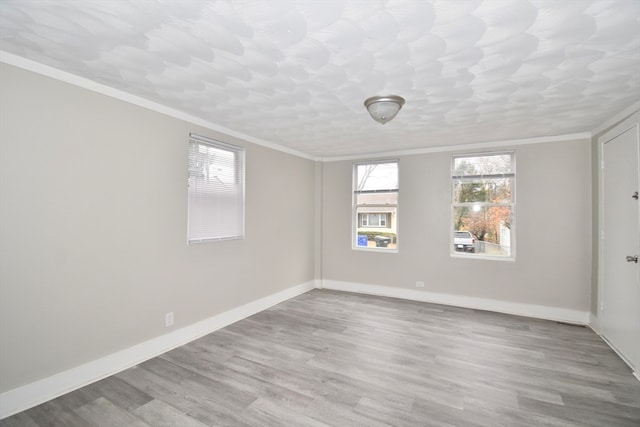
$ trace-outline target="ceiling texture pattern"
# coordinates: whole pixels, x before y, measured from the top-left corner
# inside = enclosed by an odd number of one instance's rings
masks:
[[[346,156],[588,132],[640,100],[640,0],[423,0],[266,0],[262,1],[140,0],[2,0],[0,7],[0,46],[1,50],[155,102],[249,137],[318,157]],[[368,96],[398,94],[407,102],[394,120],[382,126],[371,118],[362,104]]]

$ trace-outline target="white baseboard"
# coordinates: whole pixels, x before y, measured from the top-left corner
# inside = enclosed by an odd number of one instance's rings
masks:
[[[315,288],[335,290],[383,296],[499,312],[586,325],[590,323],[590,313],[554,307],[508,302],[482,298],[357,283],[328,280],[314,280],[276,293],[167,334],[152,339],[131,347],[46,378],[0,394],[0,420],[7,417],[109,376],[222,328],[310,290]]]
[[[599,318],[598,316],[593,314],[594,313],[589,313],[589,326],[597,335],[601,335],[601,328]]]
[[[633,365],[603,334],[599,319],[599,318],[591,313],[590,323],[590,327],[611,349],[613,351],[617,354],[619,358],[627,364],[632,371],[635,378],[640,382],[640,370],[636,370]]]
[[[409,289],[330,280],[322,280],[322,288],[327,289],[375,295],[419,301],[497,312],[582,325],[589,325],[590,312],[562,308],[522,303],[503,301],[485,298],[439,293]]]
[[[119,372],[229,325],[317,287],[317,281],[310,281],[303,284],[289,288],[175,331],[152,339],[85,364],[6,392],[0,395],[0,420],[7,417]]]

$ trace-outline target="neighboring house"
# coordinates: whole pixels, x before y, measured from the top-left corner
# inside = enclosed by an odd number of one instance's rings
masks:
[[[363,203],[358,205],[357,228],[358,233],[376,232],[383,233],[392,233],[397,234],[397,193],[373,193],[371,194],[364,194],[360,196]]]

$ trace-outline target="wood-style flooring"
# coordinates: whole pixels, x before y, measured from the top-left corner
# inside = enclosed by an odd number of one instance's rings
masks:
[[[588,328],[541,320],[418,302],[324,290],[314,290],[113,376],[1,421],[0,427],[19,426],[297,426],[483,426],[596,426],[601,427],[640,426],[640,383],[612,350]]]

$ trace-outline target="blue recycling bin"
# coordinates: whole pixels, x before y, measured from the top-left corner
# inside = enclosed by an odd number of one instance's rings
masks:
[[[365,235],[358,235],[357,238],[357,246],[364,246],[364,247],[368,246],[368,237]]]

